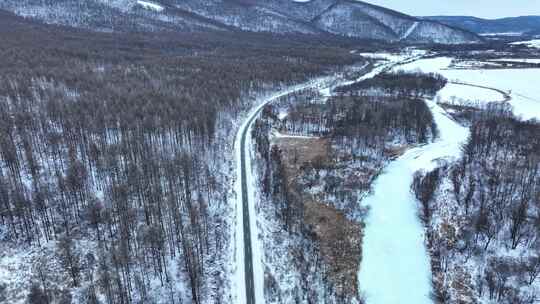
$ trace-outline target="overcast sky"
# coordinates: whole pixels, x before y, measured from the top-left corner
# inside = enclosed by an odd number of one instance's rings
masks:
[[[540,15],[540,0],[441,0],[365,0],[366,2],[383,6],[415,16],[440,15],[463,15],[480,17],[485,18],[494,18],[519,16],[528,15]]]

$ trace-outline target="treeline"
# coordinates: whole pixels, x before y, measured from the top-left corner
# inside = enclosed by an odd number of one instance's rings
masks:
[[[318,47],[295,43],[271,36],[233,33],[228,34],[202,33],[197,35],[165,33],[153,36],[141,34],[102,34],[35,24],[11,16],[0,19],[3,42],[0,46],[0,230],[2,247],[28,252],[26,248],[53,248],[50,259],[38,259],[38,255],[31,255],[32,270],[22,287],[0,286],[10,298],[33,285],[28,301],[34,303],[55,303],[70,296],[72,291],[88,303],[114,303],[151,302],[166,296],[168,303],[222,303],[229,292],[226,281],[229,269],[228,259],[231,243],[229,234],[234,205],[227,194],[230,184],[228,173],[229,149],[234,133],[233,120],[251,105],[252,98],[262,91],[274,90],[357,60],[345,50],[322,46]]]
[[[397,71],[395,72],[388,72],[382,73],[370,79],[349,85],[340,87],[336,89],[337,93],[348,95],[372,95],[378,92],[383,95],[389,95],[396,96],[400,98],[412,97],[419,98],[425,96],[433,96],[446,85],[447,81],[442,75],[433,73],[428,74],[420,72]]]
[[[463,157],[456,163],[416,177],[413,189],[422,205],[421,216],[428,229],[428,237],[432,258],[432,266],[435,276],[436,296],[440,303],[453,303],[463,292],[455,289],[452,282],[460,281],[471,289],[470,296],[477,299],[485,299],[499,303],[536,303],[539,299],[537,289],[540,272],[540,160],[540,124],[535,121],[522,121],[514,117],[507,104],[491,104],[481,111],[477,111],[472,119],[471,135],[463,150]],[[459,269],[470,275],[461,278],[457,277]],[[462,269],[469,262],[472,268]],[[443,195],[448,190],[449,196]]]
[[[317,98],[285,104],[288,111],[287,117],[280,122],[278,128],[293,134],[309,134],[329,137],[344,145],[349,145],[346,149],[361,155],[367,148],[374,148],[382,151],[387,143],[394,142],[404,144],[425,143],[437,136],[437,129],[431,113],[422,99],[415,97],[418,87],[405,85],[399,89],[402,94],[379,95],[370,93],[372,89],[383,90],[387,87],[386,76],[376,76],[375,78],[366,80],[359,83],[337,89],[338,94],[327,100]],[[416,83],[423,83],[425,90],[434,93],[444,86],[445,80],[440,76],[435,76],[418,74],[419,79]],[[403,84],[414,82],[409,74],[399,74],[403,76]],[[397,78],[393,78],[392,83],[401,83],[401,76]],[[432,84],[428,89],[427,84]]]
[[[383,98],[352,98],[344,97],[336,100],[335,108],[331,108],[332,117],[328,121],[328,125],[333,127],[332,137],[344,142],[357,139],[361,139],[352,150],[362,152],[362,141],[366,147],[383,147],[389,142],[395,141],[405,144],[425,143],[436,137],[437,129],[430,111],[423,100],[417,99],[390,100]]]

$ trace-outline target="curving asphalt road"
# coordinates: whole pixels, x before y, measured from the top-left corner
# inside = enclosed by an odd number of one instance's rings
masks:
[[[294,87],[272,96],[268,98],[262,103],[250,112],[246,121],[238,131],[240,138],[240,168],[240,178],[242,209],[243,241],[244,260],[245,300],[245,304],[255,304],[257,301],[254,275],[264,275],[254,273],[253,260],[253,249],[251,220],[250,209],[250,205],[256,202],[250,202],[249,196],[248,177],[247,171],[248,169],[247,162],[250,161],[248,150],[246,143],[252,125],[264,107],[266,105],[284,96],[309,88],[313,88],[318,86],[319,82],[313,81],[302,85]]]
[[[246,297],[246,304],[255,304],[255,293],[254,280],[253,263],[252,250],[251,233],[250,220],[249,205],[248,192],[246,168],[246,140],[250,127],[262,109],[262,106],[250,117],[246,126],[241,132],[240,147],[241,159],[240,163],[241,169],[241,196],[243,212],[244,247],[244,259],[245,267],[244,269]]]

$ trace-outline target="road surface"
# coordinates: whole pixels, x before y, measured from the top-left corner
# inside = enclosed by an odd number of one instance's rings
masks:
[[[244,253],[245,275],[246,297],[246,304],[255,304],[254,281],[253,263],[252,254],[251,235],[250,220],[248,192],[246,169],[246,138],[250,129],[250,127],[257,115],[261,111],[257,111],[249,120],[247,125],[248,127],[243,129],[241,136],[241,187],[242,191],[241,194],[243,214],[244,232]]]

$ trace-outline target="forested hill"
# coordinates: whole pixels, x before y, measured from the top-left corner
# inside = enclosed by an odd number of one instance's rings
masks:
[[[164,32],[159,35],[140,33],[103,33],[37,23],[6,13],[0,13],[0,205],[0,303],[160,303],[221,303],[230,297],[230,284],[234,198],[230,193],[232,176],[231,161],[235,125],[239,114],[250,108],[256,96],[330,72],[335,68],[362,60],[347,50],[298,36],[276,37],[271,35],[235,32],[180,33]]]
[[[347,0],[314,0],[301,2],[289,0],[131,0],[92,0],[82,1],[60,0],[0,0],[0,9],[4,9],[26,17],[31,17],[49,23],[60,24],[101,31],[181,31],[186,32],[215,30],[220,31],[234,31],[269,32],[282,34],[299,33],[320,36],[341,36],[359,39],[372,39],[390,42],[455,44],[482,42],[481,38],[471,32],[445,25],[436,21],[420,19],[385,8],[359,1]]]
[[[426,19],[433,20],[452,26],[462,28],[477,33],[482,34],[505,33],[531,35],[540,35],[540,16],[528,16],[493,19],[485,19],[468,16],[433,16],[431,17],[425,17]]]

